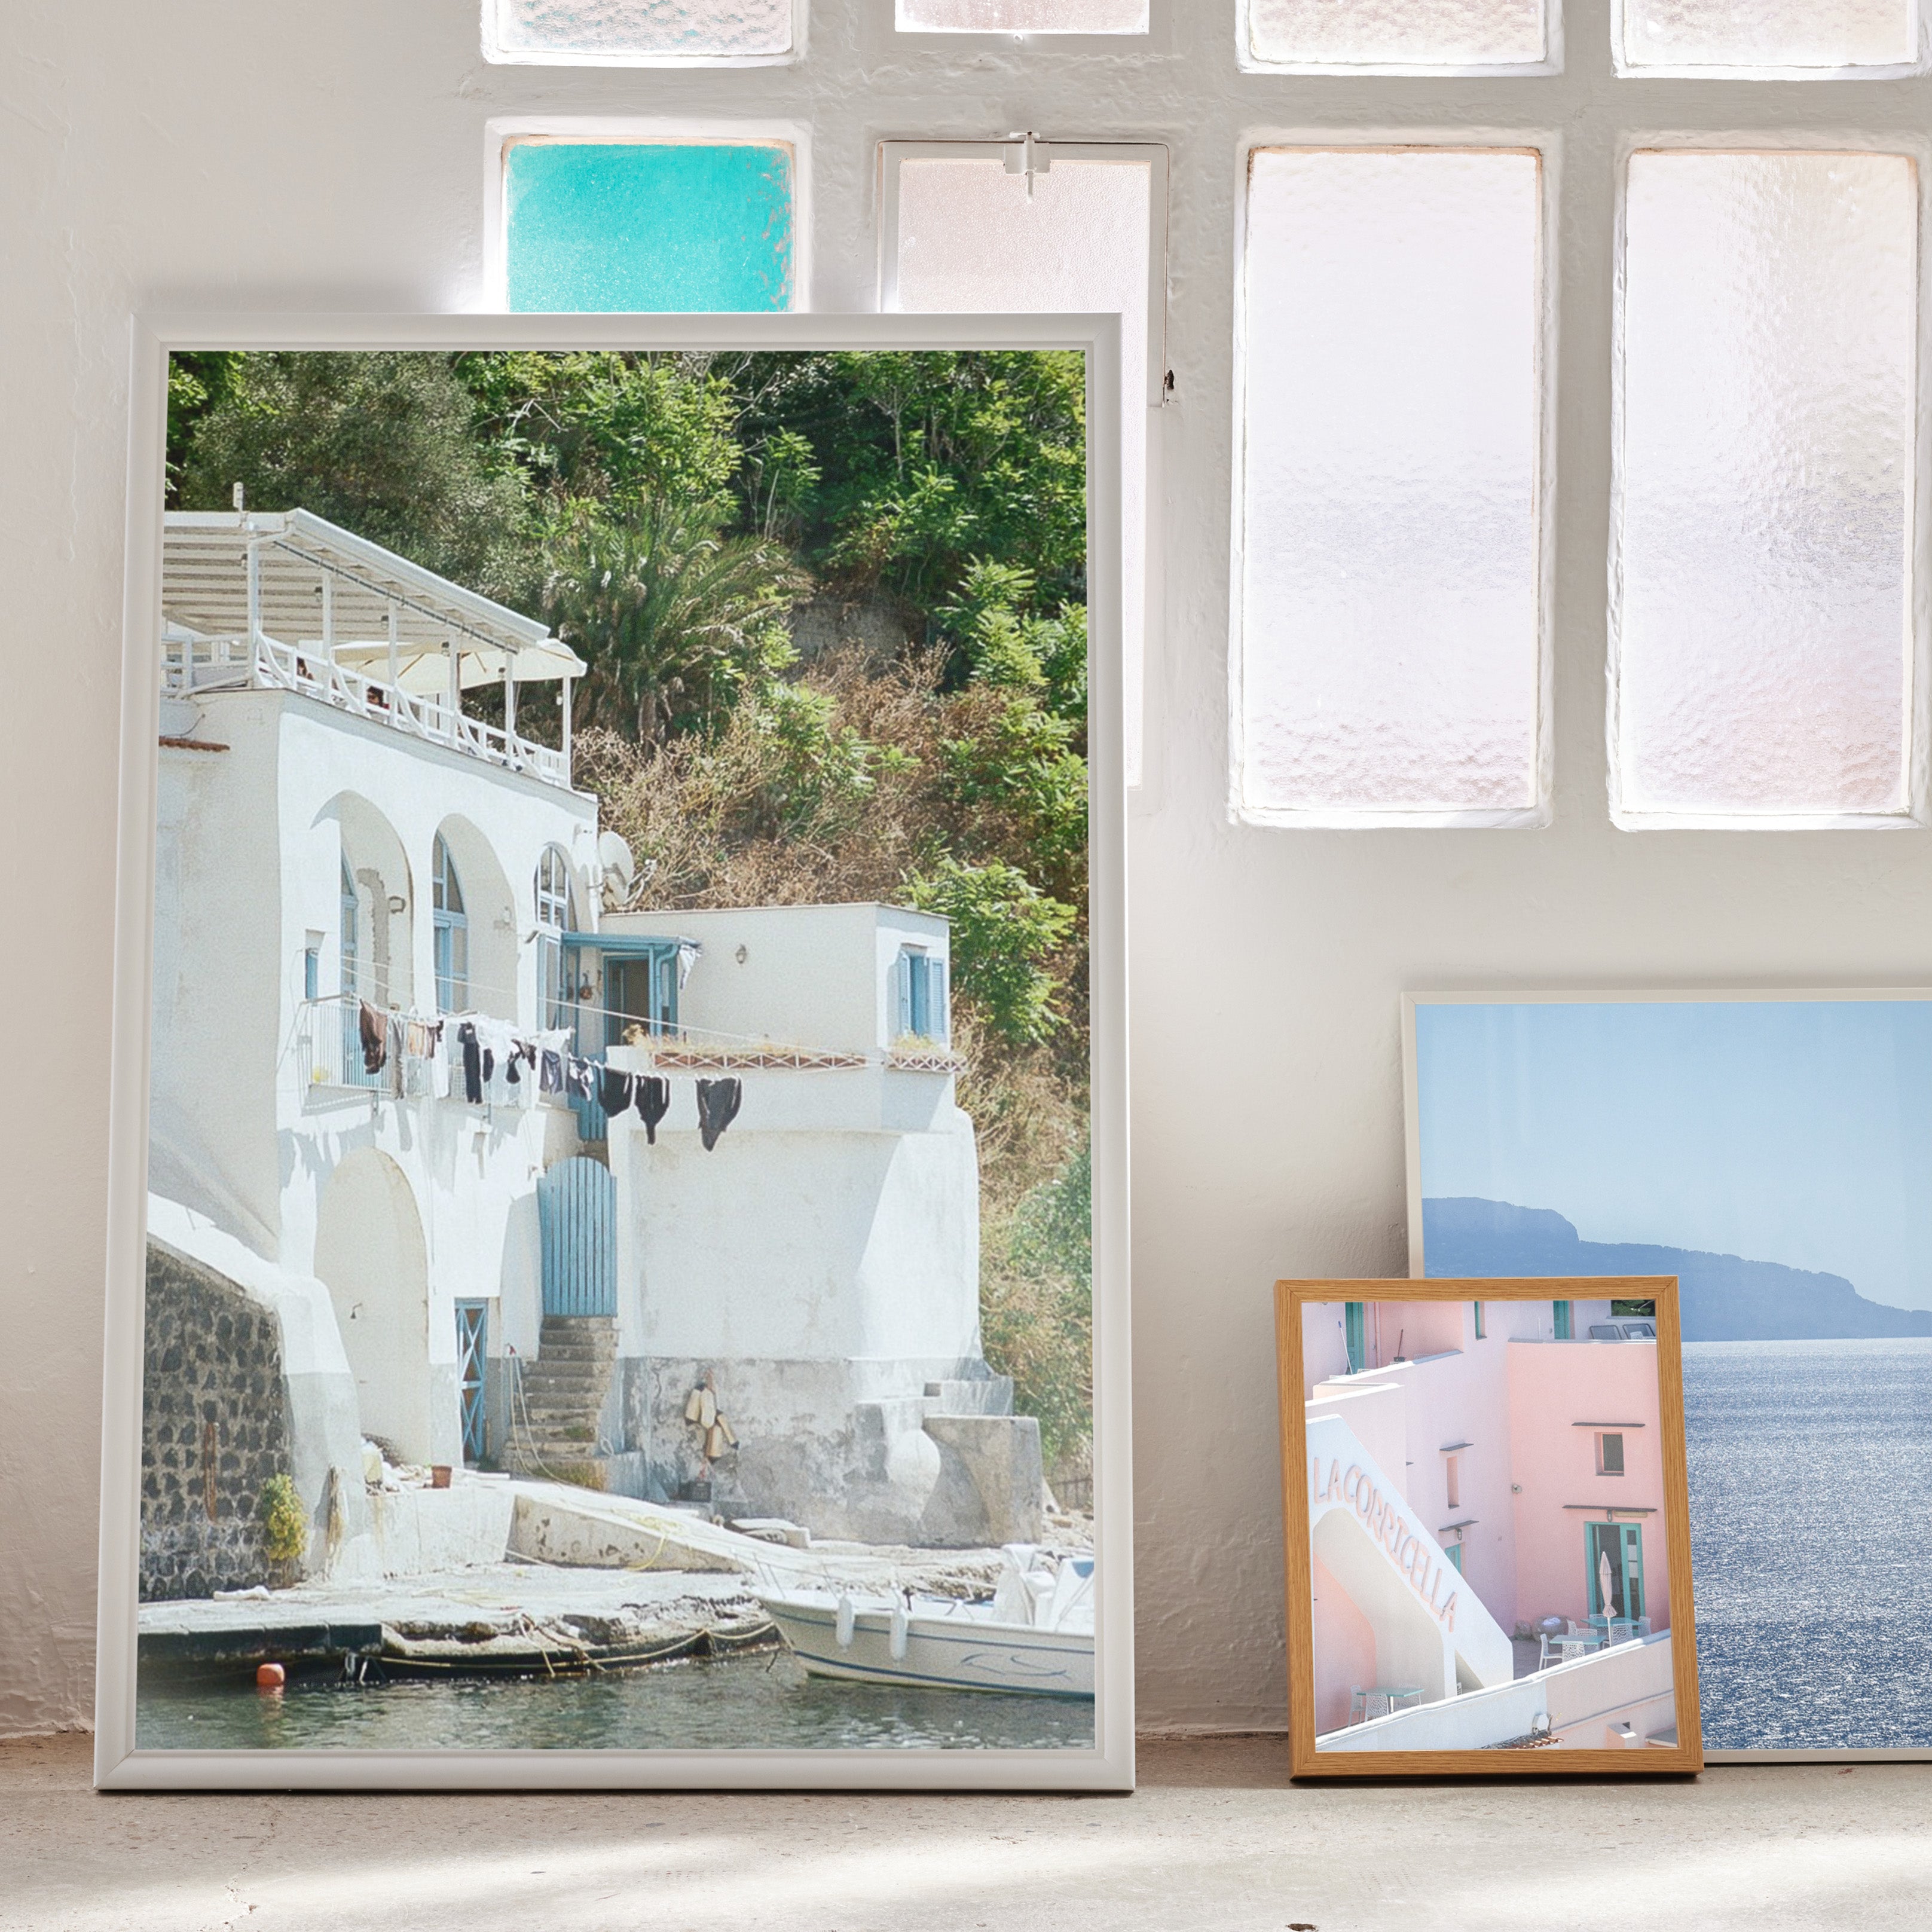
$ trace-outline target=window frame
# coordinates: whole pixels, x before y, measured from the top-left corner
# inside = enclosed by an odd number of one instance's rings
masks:
[[[443,834],[436,834],[432,850],[432,970],[439,1013],[453,1013],[467,1010],[470,992],[469,921],[460,879],[460,869]]]
[[[1928,10],[1923,0],[1908,0],[1915,15],[1912,24],[1916,53],[1907,62],[1826,66],[1676,62],[1652,64],[1630,62],[1626,50],[1629,0],[1610,0],[1610,41],[1612,70],[1617,80],[1712,80],[1762,82],[1873,81],[1913,77],[1932,70],[1932,60],[1928,60]]]
[[[1254,52],[1251,0],[1237,0],[1235,52],[1238,68],[1243,74],[1374,78],[1418,78],[1430,80],[1545,78],[1564,73],[1564,19],[1566,0],[1541,0],[1545,36],[1544,58],[1537,62],[1504,63],[1426,64],[1414,62],[1356,63],[1264,60]]]
[[[1932,825],[1932,134],[1862,134],[1807,125],[1778,130],[1759,127],[1748,131],[1624,130],[1612,154],[1613,197],[1609,461],[1605,479],[1610,519],[1606,554],[1605,749],[1610,824],[1619,831],[1909,831]],[[1910,480],[1912,494],[1906,557],[1910,637],[1906,682],[1906,806],[1898,812],[1650,812],[1627,806],[1622,795],[1622,657],[1629,174],[1631,158],[1647,152],[1901,154],[1915,161],[1918,196],[1916,352]]]
[[[507,48],[496,38],[495,28],[504,0],[482,0],[479,8],[481,48],[484,61],[492,66],[680,70],[750,69],[794,65],[802,61],[807,55],[810,0],[790,0],[791,43],[782,52],[758,54],[646,52],[610,54],[572,51],[520,50]]]
[[[785,310],[746,313],[793,314],[811,311],[812,199],[810,130],[807,123],[780,115],[767,117],[689,117],[538,114],[520,114],[490,118],[484,126],[483,306],[491,313],[512,314],[508,305],[507,200],[503,186],[510,148],[525,141],[561,145],[664,146],[736,145],[788,147],[792,156],[793,248],[790,301]]]
[[[1234,204],[1234,266],[1232,445],[1228,471],[1228,814],[1233,824],[1250,826],[1316,830],[1542,830],[1554,822],[1556,792],[1558,546],[1556,439],[1561,400],[1558,212],[1562,204],[1562,137],[1553,127],[1502,128],[1474,124],[1466,128],[1378,126],[1372,128],[1256,128],[1238,136]],[[1312,152],[1426,149],[1466,153],[1534,153],[1538,158],[1537,366],[1532,374],[1538,406],[1536,535],[1538,634],[1532,802],[1526,806],[1444,810],[1399,808],[1286,808],[1250,803],[1246,799],[1245,605],[1248,258],[1248,213],[1254,156],[1260,152],[1286,148]]]
[[[1147,408],[1142,550],[1141,649],[1138,678],[1124,677],[1125,782],[1130,794],[1142,790],[1148,777],[1149,698],[1157,686],[1156,671],[1164,658],[1164,583],[1162,427],[1171,368],[1168,344],[1170,149],[1165,142],[1125,140],[1057,140],[1029,135],[957,139],[884,138],[876,146],[877,304],[880,313],[910,313],[898,308],[900,170],[907,160],[988,160],[1030,148],[1046,150],[1048,167],[1054,160],[1147,166],[1149,171]]]

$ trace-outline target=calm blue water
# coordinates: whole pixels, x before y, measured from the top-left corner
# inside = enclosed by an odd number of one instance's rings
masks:
[[[143,1670],[139,1682],[136,1737],[141,1749],[332,1748],[364,1750],[503,1749],[1092,1748],[1094,1706],[1080,1700],[982,1693],[952,1693],[812,1678],[789,1656],[773,1652],[724,1659],[699,1660],[568,1679],[403,1681],[365,1689],[342,1687],[325,1677],[295,1682],[279,1694],[259,1693],[248,1671],[197,1680]]]
[[[508,307],[520,312],[777,312],[790,306],[794,208],[790,150],[777,145],[519,142],[506,154],[504,181]]]
[[[1683,1350],[1702,1719],[1706,1749],[1932,1747],[1932,1338],[1895,1340],[1690,1343]]]

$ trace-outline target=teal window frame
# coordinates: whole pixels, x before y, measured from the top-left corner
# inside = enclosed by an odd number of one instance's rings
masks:
[[[1474,1318],[1474,1338],[1478,1340],[1484,1340],[1486,1334],[1484,1309],[1484,1304],[1480,1299],[1473,1302]]]
[[[950,1016],[945,961],[940,956],[922,947],[908,946],[901,948],[896,968],[897,1014],[896,1036],[915,1038],[944,1046],[950,1042]]]
[[[1586,1600],[1592,1616],[1620,1615],[1636,1622],[1647,1615],[1641,1524],[1590,1522],[1586,1523]],[[1600,1601],[1598,1574],[1599,1556],[1606,1541],[1616,1544],[1620,1553],[1614,1564],[1624,1583],[1625,1606],[1621,1612],[1613,1612]]]
[[[448,1014],[464,1010],[469,998],[468,923],[459,873],[444,838],[440,833],[435,839],[433,854],[433,946],[438,1010]]]
[[[1366,1303],[1351,1300],[1344,1304],[1344,1332],[1349,1373],[1363,1373],[1366,1366]]]
[[[1558,1300],[1552,1301],[1555,1340],[1566,1341],[1574,1339],[1574,1303],[1568,1300]]]

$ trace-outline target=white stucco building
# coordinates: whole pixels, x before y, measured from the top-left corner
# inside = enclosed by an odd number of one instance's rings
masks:
[[[984,1463],[1037,1468],[1037,1438],[979,1358],[976,1162],[946,1049],[947,927],[928,915],[866,905],[604,915],[607,863],[628,864],[571,776],[568,693],[584,666],[540,626],[304,512],[170,514],[166,534],[150,1185],[167,1238],[216,1268],[235,1240],[277,1270],[311,1317],[284,1329],[287,1375],[334,1394],[308,1405],[294,1457],[311,1510],[368,1434],[412,1462],[559,1468],[579,1480],[794,1516],[826,1533],[959,1540],[1026,1526],[1022,1516],[970,1524]],[[610,1122],[596,1101],[539,1089],[539,1067],[512,1061],[514,1038],[666,1080],[669,1108],[650,1136],[634,1109]],[[707,1148],[696,1118],[700,1080],[740,1082],[736,1117]],[[494,1054],[479,1100],[467,1098],[456,1034],[466,1024]],[[562,698],[560,748],[520,735],[516,718]],[[701,1384],[737,1438],[729,1448],[682,1418]],[[464,692],[501,688],[502,727],[464,714]],[[370,1015],[385,1050],[372,1068],[362,1039]]]

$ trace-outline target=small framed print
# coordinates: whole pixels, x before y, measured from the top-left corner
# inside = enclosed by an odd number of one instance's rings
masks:
[[[1117,317],[736,314],[163,319],[135,328],[95,1775],[104,1788],[719,1786],[1126,1789],[1132,1784]],[[900,414],[909,409],[965,520],[904,536]],[[1016,808],[1018,754],[1051,779],[1046,806]]]
[[[1276,1290],[1285,1504],[1292,1769],[1294,1777],[1693,1774],[1702,1768],[1676,1280],[1668,1277],[1281,1281]]]

